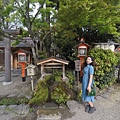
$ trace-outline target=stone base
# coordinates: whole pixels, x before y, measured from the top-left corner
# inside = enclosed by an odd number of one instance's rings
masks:
[[[3,82],[3,85],[8,85],[14,82],[11,82],[13,81],[9,82]]]

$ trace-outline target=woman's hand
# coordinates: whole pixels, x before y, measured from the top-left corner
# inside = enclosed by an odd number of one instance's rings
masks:
[[[87,88],[88,92],[91,92],[91,87],[89,85]]]

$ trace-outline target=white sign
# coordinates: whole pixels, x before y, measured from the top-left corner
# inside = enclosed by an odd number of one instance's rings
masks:
[[[34,74],[36,73],[35,68],[37,67],[31,64],[30,64],[26,67],[27,71],[27,75],[30,76],[36,75]]]
[[[75,71],[80,71],[81,70],[80,61],[81,60],[75,60]]]

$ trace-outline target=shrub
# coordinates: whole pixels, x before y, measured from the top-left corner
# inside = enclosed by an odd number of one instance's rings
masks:
[[[51,99],[54,101],[59,104],[64,103],[65,103],[70,99],[72,95],[71,96],[71,91],[68,86],[65,82],[59,82],[53,89],[53,91],[51,91]]]
[[[118,62],[118,58],[116,57],[115,53],[110,50],[106,50],[98,48],[94,48],[89,51],[90,55],[94,57],[96,63],[95,70],[95,74],[94,78],[96,86],[101,89],[105,89],[103,88],[107,87],[115,82],[114,72],[115,68],[115,66],[116,66]]]
[[[74,84],[76,79],[73,74],[72,71],[67,71],[66,76],[68,77],[69,81],[69,83],[68,81],[69,88],[73,89]]]

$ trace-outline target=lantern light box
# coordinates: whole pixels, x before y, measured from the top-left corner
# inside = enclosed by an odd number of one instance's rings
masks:
[[[24,53],[18,53],[18,62],[26,62],[26,54]]]

